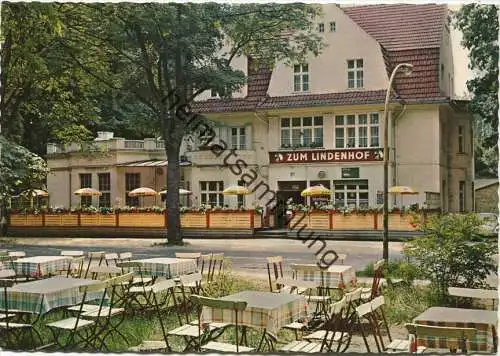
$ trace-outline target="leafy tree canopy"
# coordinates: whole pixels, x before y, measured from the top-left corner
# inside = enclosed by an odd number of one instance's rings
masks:
[[[470,106],[471,111],[477,116],[475,125],[476,131],[476,175],[487,177],[497,177],[498,153],[497,143],[498,139],[498,61],[499,57],[498,40],[499,25],[498,18],[498,8],[494,5],[467,4],[462,6],[455,16],[455,25],[463,34],[462,44],[469,52],[470,67],[474,73],[474,78],[467,82],[467,86],[472,95]]]
[[[11,196],[14,191],[18,193],[22,191],[37,188],[43,188],[48,170],[45,160],[23,147],[9,141],[0,135],[0,146],[1,150],[0,165],[0,199],[1,202],[6,198]]]

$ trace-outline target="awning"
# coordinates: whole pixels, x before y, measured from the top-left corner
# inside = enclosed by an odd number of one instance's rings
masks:
[[[168,165],[168,161],[166,160],[149,160],[147,161],[138,161],[127,163],[118,164],[117,167],[164,167]],[[180,166],[187,166],[191,165],[191,162],[183,161],[185,162],[180,162]]]

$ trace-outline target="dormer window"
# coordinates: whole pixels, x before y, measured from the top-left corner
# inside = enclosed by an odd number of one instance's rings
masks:
[[[348,60],[347,63],[348,85],[348,88],[363,88],[364,83],[364,75],[363,68],[364,66],[363,59],[356,59],[354,60]]]
[[[324,24],[325,23],[319,23],[318,26],[318,32],[323,33],[325,29]]]
[[[294,65],[294,92],[305,92],[309,91],[309,81],[308,64],[296,64],[298,65]]]
[[[334,21],[330,22],[330,32],[336,32],[336,23],[337,22]]]

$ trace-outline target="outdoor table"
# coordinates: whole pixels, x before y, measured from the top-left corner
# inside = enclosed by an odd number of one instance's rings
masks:
[[[36,256],[32,257],[21,258],[12,262],[12,267],[16,272],[17,275],[30,277],[41,278],[55,273],[62,270],[67,270],[70,264],[73,259],[71,257],[63,256]]]
[[[296,278],[305,281],[311,281],[320,283],[322,287],[330,288],[343,289],[349,285],[355,288],[356,284],[356,279],[355,270],[352,266],[344,265],[332,265],[326,269],[322,269],[315,264],[310,264],[310,266],[316,266],[318,269],[305,271],[303,270],[298,270]]]
[[[162,257],[160,258],[153,258],[137,260],[133,260],[132,262],[138,262],[142,264],[142,272],[144,276],[163,277],[167,279],[171,279],[179,276],[193,273],[197,272],[197,265],[195,259],[189,259],[167,258]]]
[[[43,315],[52,310],[64,306],[71,306],[80,303],[84,295],[80,291],[80,287],[99,283],[100,281],[58,276],[19,284],[7,289],[8,308],[14,310],[35,314]],[[102,297],[102,293],[92,293],[87,296],[86,300],[98,299]],[[0,309],[5,309],[5,301],[3,293],[0,293]]]
[[[471,351],[488,351],[489,346],[496,350],[497,343],[496,338],[497,312],[488,310],[439,307],[431,307],[414,319],[414,323],[435,326],[446,326],[468,328],[475,328],[477,331],[475,337],[471,340],[467,340],[467,349]],[[427,337],[429,338],[417,338],[418,346],[425,346],[431,348],[448,348],[448,340],[456,344],[457,340],[453,339]]]
[[[243,301],[247,302],[247,306],[238,317],[238,324],[244,327],[250,327],[264,331],[257,350],[261,352],[264,341],[272,351],[274,348],[274,341],[279,330],[284,326],[293,322],[302,317],[307,316],[307,305],[305,297],[301,295],[282,293],[278,293],[251,291],[244,291],[221,298],[221,300],[238,301]],[[235,312],[228,312],[217,308],[203,307],[202,314],[202,322],[217,322],[235,324]],[[242,336],[246,343],[246,331]]]
[[[479,299],[489,299],[493,300],[493,310],[495,306],[495,300],[498,300],[498,290],[477,289],[465,288],[460,288],[450,287],[448,289],[448,293],[453,296],[472,298]]]

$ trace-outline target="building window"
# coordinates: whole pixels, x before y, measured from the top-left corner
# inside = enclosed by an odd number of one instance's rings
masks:
[[[201,200],[201,204],[209,205],[213,207],[217,206],[222,207],[224,206],[224,198],[223,194],[224,186],[224,181],[201,181],[200,184]]]
[[[246,148],[246,132],[245,127],[235,127],[231,128],[231,147],[234,149],[245,150]]]
[[[464,212],[465,210],[465,181],[459,181],[459,210],[460,212]]]
[[[323,33],[325,28],[324,25],[324,23],[319,23],[318,26],[318,32]]]
[[[215,89],[211,89],[211,97],[217,97],[217,91]]]
[[[130,197],[129,198],[128,193],[133,190],[140,187],[140,173],[126,173],[125,176],[125,201],[127,206],[139,206],[139,197]]]
[[[337,181],[334,181],[334,203],[337,208],[368,208],[369,203],[368,186],[368,180],[341,180]]]
[[[335,116],[335,148],[357,148],[380,147],[379,136],[379,113],[371,113],[369,114],[361,114],[339,115]]]
[[[246,202],[245,195],[238,195],[237,198],[238,208],[240,207],[244,207],[246,206]],[[245,180],[241,180],[239,181],[238,182],[238,186],[246,187],[247,185],[246,181]]]
[[[465,153],[465,129],[463,125],[459,125],[458,128],[458,153]]]
[[[331,23],[330,21],[330,32],[336,32],[336,22],[332,21]]]
[[[319,116],[315,117],[304,117],[282,118],[281,121],[281,148],[315,147],[323,147],[323,117]]]
[[[110,173],[98,173],[98,180],[99,190],[102,194],[99,198],[99,207],[111,207],[111,194],[110,189],[111,191]]]
[[[92,174],[90,173],[81,173],[83,174],[79,174],[80,182],[80,188],[92,188]],[[80,202],[81,206],[91,206],[92,204],[92,196],[81,196],[80,198]]]
[[[297,92],[305,92],[309,91],[309,79],[308,64],[296,64],[298,65],[294,65],[294,91]]]
[[[363,79],[364,75],[363,70],[363,59],[358,59],[354,60],[349,60],[347,61],[348,81],[348,88],[363,88],[364,84],[363,83]]]

